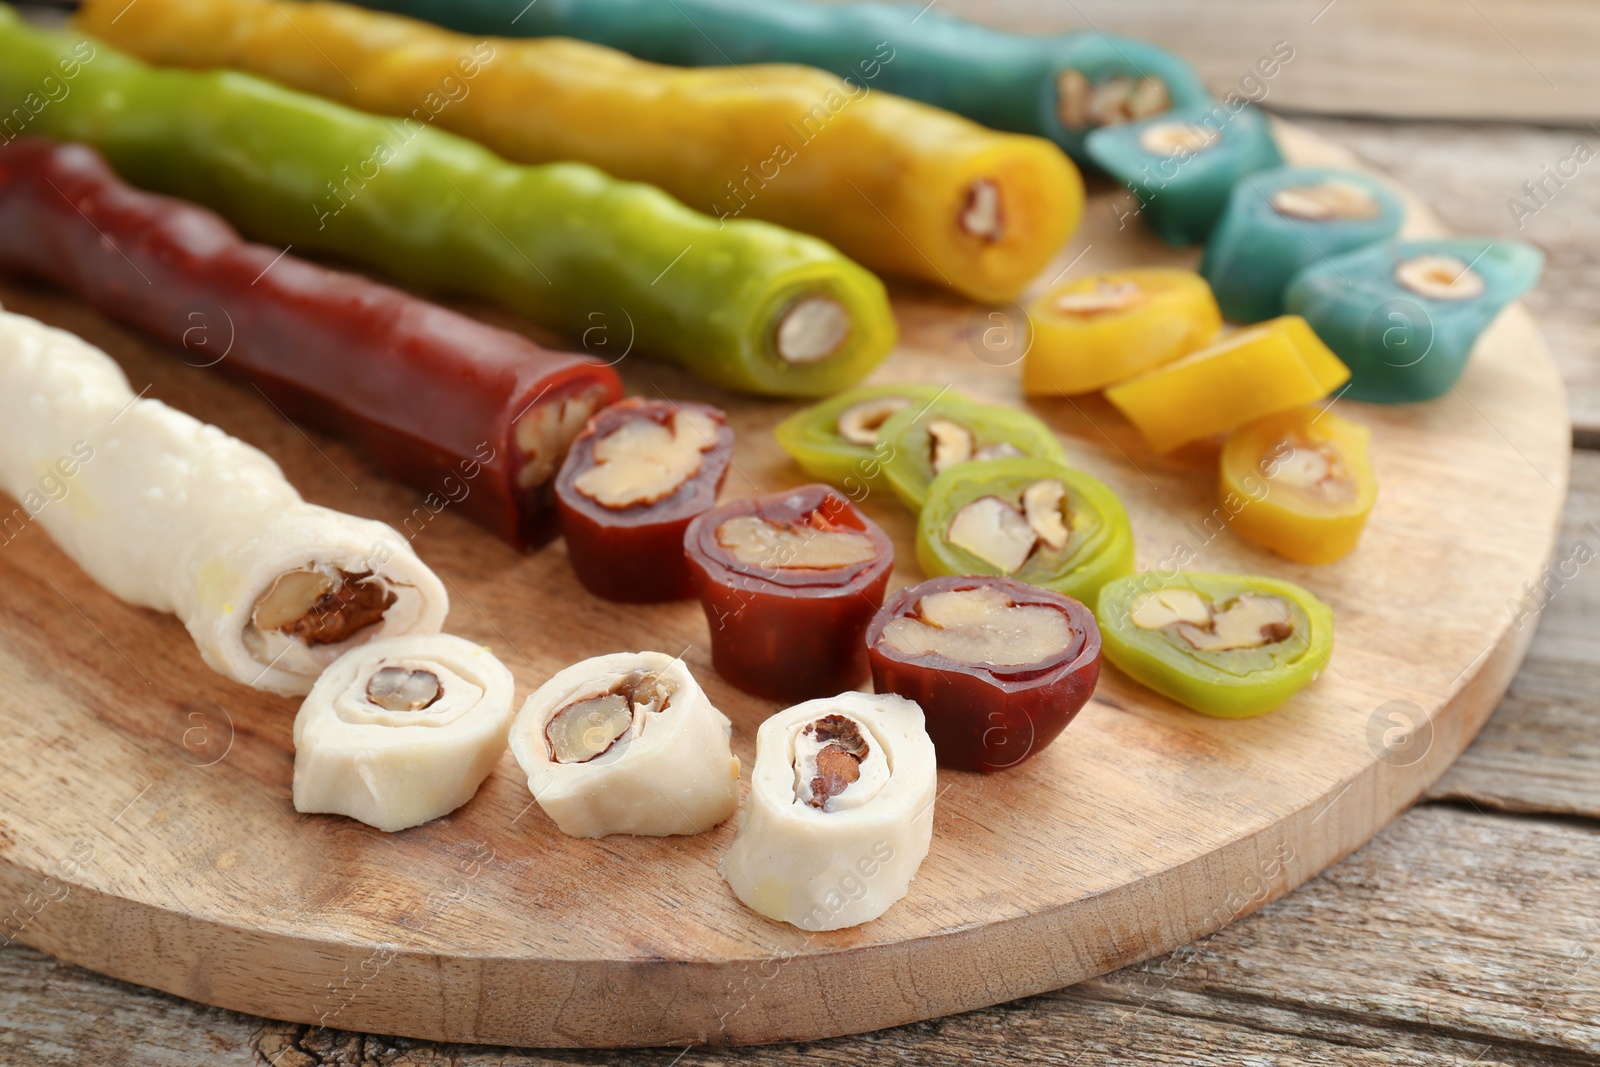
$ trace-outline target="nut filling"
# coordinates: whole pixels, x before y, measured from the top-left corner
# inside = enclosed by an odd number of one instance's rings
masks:
[[[1287,450],[1287,456],[1273,464],[1267,474],[1268,480],[1333,503],[1346,502],[1356,498],[1357,487],[1340,453],[1330,446],[1315,444],[1290,436],[1277,443],[1268,454],[1281,455]]]
[[[836,426],[837,431],[842,438],[851,444],[867,447],[876,445],[882,425],[892,416],[910,405],[909,398],[888,396],[863,401],[848,408],[839,416]]]
[[[1212,147],[1220,140],[1219,134],[1202,126],[1171,122],[1155,124],[1139,134],[1139,145],[1149,153],[1168,157],[1181,154],[1192,155]]]
[[[870,562],[878,556],[870,537],[853,530],[803,522],[778,523],[753,515],[739,515],[729,519],[717,527],[715,534],[718,544],[735,560],[748,565],[792,569],[830,569]],[[812,515],[813,522],[825,522],[821,515]]]
[[[1065,128],[1076,131],[1134,121],[1166,112],[1171,108],[1170,94],[1164,82],[1154,78],[1117,75],[1093,84],[1080,70],[1068,69],[1057,77],[1057,111],[1059,120]]]
[[[1100,279],[1091,290],[1065,293],[1057,297],[1053,303],[1055,310],[1064,314],[1087,317],[1131,308],[1143,302],[1145,295],[1137,283],[1130,281],[1110,283]]]
[[[1382,210],[1379,201],[1369,190],[1353,183],[1334,180],[1329,180],[1315,184],[1282,188],[1271,196],[1270,203],[1277,212],[1287,217],[1315,221],[1372,219],[1378,217]]]
[[[780,321],[776,336],[776,347],[780,358],[792,364],[806,364],[819,362],[832,356],[848,337],[851,325],[850,314],[844,306],[831,298],[811,297],[799,301],[790,307]]]
[[[282,574],[255,604],[250,621],[258,631],[282,633],[308,646],[338,644],[380,621],[397,598],[384,582],[369,571],[356,573],[335,569],[306,568]]]
[[[965,590],[955,590],[931,594],[918,601],[915,614],[893,618],[884,628],[881,639],[893,649],[907,656],[937,655],[956,662],[989,666],[1021,666],[1042,663],[1062,654],[1072,643],[1073,631],[1065,615],[1054,607],[1016,603],[1002,591],[986,586]]]
[[[514,434],[516,445],[522,456],[522,463],[518,470],[518,485],[525,490],[546,485],[559,469],[572,442],[605,399],[606,391],[599,387],[592,387],[579,394],[531,407],[516,420]]]
[[[1022,492],[1020,508],[997,496],[982,496],[954,513],[946,528],[945,539],[950,545],[965,550],[1006,575],[1014,574],[1023,567],[1041,546],[1047,551],[1061,552],[1071,538],[1065,510],[1065,486],[1057,479],[1041,479],[1028,485]]]
[[[409,712],[425,710],[439,700],[443,692],[438,676],[429,671],[390,666],[376,671],[369,680],[365,690],[368,701],[386,710],[398,712]]]
[[[577,476],[572,483],[576,490],[605,507],[616,509],[653,504],[673,494],[702,469],[702,453],[716,446],[717,435],[715,421],[699,411],[684,409],[673,412],[671,429],[644,415],[629,420],[593,444],[594,465]]]
[[[1456,257],[1442,254],[1423,254],[1401,262],[1396,269],[1395,276],[1398,283],[1413,292],[1428,298],[1447,301],[1466,300],[1482,295],[1486,288],[1485,280],[1465,262]]]
[[[1171,628],[1194,650],[1211,652],[1258,648],[1282,642],[1293,635],[1294,626],[1289,604],[1281,598],[1248,594],[1238,596],[1228,601],[1219,609],[1216,603],[1190,589],[1164,589],[1145,592],[1131,606],[1129,617],[1135,626],[1148,630]]]
[[[959,220],[962,231],[992,243],[1000,241],[1004,235],[1004,220],[999,186],[989,179],[978,179],[969,185]]]
[[[1023,452],[1010,442],[1002,441],[978,447],[975,435],[966,427],[948,418],[936,417],[929,420],[927,427],[929,446],[929,461],[934,474],[940,473],[952,466],[966,461],[1015,457],[1024,456]]]
[[[619,680],[604,692],[569,703],[550,718],[544,732],[551,759],[562,764],[587,763],[614,751],[620,754],[628,742],[642,734],[648,722],[647,714],[664,712],[674,691],[671,682],[652,672],[634,671]]]
[[[889,772],[888,760],[867,741],[867,732],[857,720],[835,712],[809,723],[799,730],[794,742],[795,795],[798,802],[828,812],[857,807],[872,797],[887,783]]]

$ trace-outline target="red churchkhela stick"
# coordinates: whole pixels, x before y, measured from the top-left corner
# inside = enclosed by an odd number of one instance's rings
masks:
[[[869,673],[864,633],[882,603],[895,554],[888,536],[838,492],[824,485],[810,485],[770,496],[732,501],[694,519],[684,535],[684,550],[708,621],[715,671],[743,691],[770,699],[793,702],[850,690]],[[750,516],[789,534],[788,538],[752,558],[738,559],[723,541],[725,523]],[[854,543],[870,545],[869,557],[834,566],[817,565],[802,554],[831,532],[857,535]]]
[[[610,368],[572,354],[548,351],[516,333],[498,329],[374,281],[300,260],[276,248],[247,243],[218,215],[185,202],[136,190],[122,182],[93,149],[23,137],[0,149],[0,270],[48,281],[78,296],[103,313],[183,350],[192,366],[216,366],[246,377],[288,417],[353,442],[389,475],[428,494],[404,528],[411,536],[446,506],[463,513],[519,548],[537,546],[556,532],[550,485],[568,444],[591,414],[620,398],[621,382]]]

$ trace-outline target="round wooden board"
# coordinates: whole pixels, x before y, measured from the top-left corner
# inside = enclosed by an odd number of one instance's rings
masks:
[[[1518,305],[1490,329],[1458,390],[1433,404],[1388,408],[1339,402],[1341,413],[1370,424],[1381,496],[1360,549],[1323,569],[1292,565],[1206,524],[1215,491],[1213,445],[1157,458],[1099,397],[1028,405],[1062,433],[1073,461],[1121,493],[1135,522],[1141,562],[1287,576],[1335,607],[1338,645],[1324,677],[1280,711],[1252,721],[1210,720],[1164,701],[1107,668],[1094,701],[1054,745],[1015,770],[990,777],[941,771],[933,847],[907,897],[879,920],[851,930],[811,935],[744,910],[716,873],[734,823],[691,839],[563,838],[535,805],[509,753],[473,801],[447,818],[391,837],[343,818],[297,815],[290,804],[294,702],[244,689],[206,670],[178,622],[121,604],[88,580],[33,527],[0,550],[0,676],[9,697],[2,735],[9,771],[0,782],[0,899],[6,935],[106,974],[220,1006],[281,1019],[422,1038],[552,1046],[770,1042],[819,1038],[924,1019],[1059,987],[1175,948],[1279,896],[1366,841],[1441,773],[1470,741],[1507,687],[1531,636],[1513,606],[1546,563],[1564,498],[1570,434],[1562,385],[1532,321]],[[734,747],[749,772],[756,726],[775,706],[743,696],[715,676],[698,604],[624,607],[590,598],[572,578],[561,544],[521,557],[447,510],[428,522],[414,543],[451,587],[450,630],[491,645],[517,675],[519,700],[560,667],[593,654],[641,648],[680,653],[735,725]],[[7,284],[5,306],[75,330],[115,354],[138,386],[267,450],[311,500],[399,525],[417,506],[416,493],[381,480],[347,447],[288,426],[255,391],[185,364],[53,292]],[[1016,369],[967,339],[989,312],[926,290],[896,292],[903,341],[874,379],[946,382],[985,399],[1020,404]],[[740,497],[802,482],[767,431],[798,405],[737,399],[631,357],[622,362],[631,392],[706,399],[728,408],[740,436],[725,494]],[[1100,185],[1081,232],[1047,275],[1150,263],[1193,264],[1118,217],[1126,196]],[[896,586],[916,581],[911,518],[885,497],[864,504],[897,542]],[[1287,126],[1281,136],[1296,161],[1349,164],[1346,154]],[[1386,750],[1413,710],[1421,722],[1410,743]],[[1414,204],[1413,232],[1434,228]]]

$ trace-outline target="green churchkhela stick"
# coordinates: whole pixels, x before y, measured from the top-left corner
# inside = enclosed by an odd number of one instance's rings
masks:
[[[471,293],[503,303],[538,323],[584,337],[591,351],[619,356],[628,351],[676,363],[720,386],[769,395],[822,396],[855,383],[887,354],[896,333],[883,284],[822,241],[754,220],[719,223],[647,185],[615,181],[594,168],[572,164],[518,166],[427,123],[448,98],[423,99],[409,118],[375,117],[242,74],[154,69],[91,39],[28,27],[11,8],[0,5],[0,141],[28,132],[89,143],[135,185],[197,201],[220,212],[251,237],[367,263],[415,287]],[[464,56],[457,86],[468,83],[487,56]]]
[[[364,5],[435,22],[461,32],[506,36],[565,36],[607,45],[651,61],[682,66],[717,66],[781,62],[817,67],[858,84],[933,104],[992,127],[1050,138],[1081,163],[1085,137],[1094,128],[1148,116],[1209,98],[1203,83],[1183,59],[1147,43],[1092,31],[1043,36],[1016,34],[959,19],[923,4],[805,3],[792,0],[537,0],[356,0]]]

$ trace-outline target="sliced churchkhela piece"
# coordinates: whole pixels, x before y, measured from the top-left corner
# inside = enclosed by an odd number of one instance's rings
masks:
[[[958,576],[936,578],[897,592],[876,616],[867,635],[875,691],[905,696],[921,705],[941,766],[989,773],[1018,765],[1051,743],[1092,697],[1100,672],[1101,635],[1092,612],[1077,600],[1002,577]]]
[[[1189,442],[1231,431],[1258,418],[1318,401],[1349,380],[1352,373],[1299,315],[1287,315],[1223,335],[1205,348],[1108,389],[1105,395],[1136,427],[1157,452],[1167,452]]]
[[[1257,576],[1176,571],[1170,574],[1149,571],[1109,583],[1102,591],[1095,610],[1108,660],[1132,679],[1198,712],[1225,718],[1251,717],[1276,709],[1319,676],[1331,656],[1334,637],[1333,611],[1306,589],[1286,581]]]
[[[858,500],[881,482],[882,466],[893,453],[880,437],[884,424],[892,416],[908,408],[925,406],[948,392],[946,387],[908,383],[862,386],[837,395],[787,417],[773,429],[779,444],[810,476],[843,489],[852,499]]]
[[[1101,389],[1187,355],[1210,341],[1222,327],[1222,315],[1206,281],[1193,272],[1169,268],[1142,268],[1076,278],[1049,289],[1029,305],[1028,314],[1034,328],[1033,341],[1023,358],[1023,389],[1028,395],[1071,396]]]
[[[404,117],[441,89],[449,103],[430,112],[434,124],[479,142],[508,160],[533,164],[568,161],[590,164],[617,178],[645,181],[720,219],[758,218],[817,235],[871,270],[920,278],[980,299],[1011,299],[1044,267],[1076,227],[1083,205],[1083,183],[1070,159],[1046,140],[991,130],[947,112],[797,65],[681,68],[644,62],[608,48],[564,38],[526,40],[461,36],[434,26],[339,3],[280,4],[273,0],[143,0],[138,6],[88,0],[78,18],[83,28],[152,62],[200,68],[230,67],[372,112]],[[458,64],[487,49],[489,56],[467,80]]]
[[[1373,176],[1330,168],[1283,167],[1248,175],[1235,186],[1223,215],[1208,240],[1200,270],[1213,289],[1223,313],[1235,323],[1253,323],[1286,313],[1285,292],[1298,271],[1333,256],[1395,237],[1404,219],[1404,207],[1398,196]]]
[[[463,55],[447,87],[421,94],[415,113],[399,119],[370,115],[237,72],[154,69],[98,41],[29,27],[10,8],[0,7],[0,116],[22,106],[30,116],[28,132],[90,143],[133,185],[205,203],[254,239],[370,265],[414,287],[465,293],[500,302],[540,324],[585,339],[590,350],[666,360],[726,388],[767,395],[824,396],[858,381],[886,356],[895,339],[894,321],[881,281],[821,240],[756,221],[722,221],[691,210],[654,187],[615,180],[583,164],[517,165],[436,126],[445,88],[459,97],[494,58],[492,52]],[[27,108],[45,78],[72,86],[42,110]]]
[[[827,486],[813,485],[770,496],[733,501],[697,517],[688,527],[683,544],[693,580],[708,621],[714,666],[719,674],[744,691],[774,700],[797,700],[854,687],[866,677],[868,669],[862,635],[883,598],[893,561],[893,547],[887,535],[843,497]]]
[[[911,511],[918,512],[927,501],[929,487],[938,474],[967,461],[1025,456],[1067,463],[1065,450],[1051,429],[1030,412],[973,401],[951,393],[929,403],[910,406],[891,416],[881,427],[879,438],[887,457],[882,472],[897,498]]]
[[[266,454],[154,399],[140,399],[112,358],[75,336],[22,316],[0,311],[0,488],[16,497],[63,551],[98,583],[125,602],[176,615],[185,624],[209,667],[243,684],[285,695],[305,694],[322,671],[346,651],[375,637],[437,633],[449,608],[445,588],[392,527],[305,503]]]
[[[1236,97],[1226,101],[1208,101],[1176,109],[1154,118],[1093,131],[1085,140],[1087,151],[1098,165],[1129,187],[1139,201],[1135,213],[1165,242],[1178,248],[1204,242],[1223,213],[1237,181],[1255,172],[1284,164],[1266,116]]]
[[[554,487],[569,558],[582,584],[595,595],[622,602],[654,602],[691,598],[695,593],[684,551],[684,533],[692,519],[713,507],[730,463],[734,434],[721,410],[700,403],[630,398],[596,415],[573,443]]]
[[[345,815],[389,833],[444,816],[469,801],[505,752],[513,712],[514,680],[510,671],[486,648],[453,635],[433,634],[378,639],[344,654],[320,676],[295,717],[293,799],[298,812]]]
[[[917,523],[917,559],[928,576],[993,574],[1015,578],[1091,604],[1105,582],[1134,572],[1135,540],[1126,510],[1112,491],[1097,479],[1051,460],[1019,458],[970,462],[948,470],[935,479]]]
[[[403,531],[413,537],[447,507],[470,517],[519,548],[537,546],[556,530],[550,485],[571,440],[591,414],[620,397],[620,381],[610,368],[536,344],[363,277],[314,265],[276,248],[244,242],[226,222],[209,210],[126,186],[89,147],[24,137],[8,145],[0,169],[0,270],[46,279],[84,299],[97,309],[170,344],[192,365],[242,375],[258,387],[285,416],[356,443],[382,470],[426,494]]]
[[[1312,564],[1332,563],[1350,553],[1356,546],[1377,497],[1377,481],[1368,455],[1369,429],[1341,417],[1330,410],[1308,406],[1269,416],[1233,431],[1222,448],[1219,502],[1230,516],[1229,529],[1292,560]]]
[[[1350,369],[1348,398],[1377,403],[1400,403],[1429,400],[1447,393],[1462,375],[1479,336],[1507,305],[1537,284],[1545,258],[1537,248],[1527,243],[1467,238],[1378,243],[1306,266],[1290,283],[1285,299],[1288,310],[1301,315]]]
[[[737,836],[718,868],[737,898],[757,913],[811,931],[842,929],[875,919],[905,895],[931,844],[936,788],[936,757],[918,705],[899,696],[844,693],[801,703],[767,718],[758,731],[750,793],[742,813]]]
[[[880,3],[794,3],[787,0],[591,0],[526,4],[521,0],[359,0],[363,5],[424,18],[467,33],[571,37],[610,45],[646,59],[691,67],[782,62],[827,69],[853,85],[915,98],[996,128],[1046,136],[1084,163],[1083,138],[1089,130],[1159,113],[1208,98],[1204,83],[1183,58],[1142,41],[1090,31],[1050,35],[1019,34],[966,20],[934,8]],[[1264,78],[1275,75],[1285,54],[1277,48],[1255,65]]]
[[[596,838],[612,834],[659,836],[701,833],[733,815],[739,802],[739,760],[730,753],[731,722],[712,704],[681,660],[654,651],[597,656],[561,670],[527,699],[512,726],[510,745],[538,804],[565,835]]]

